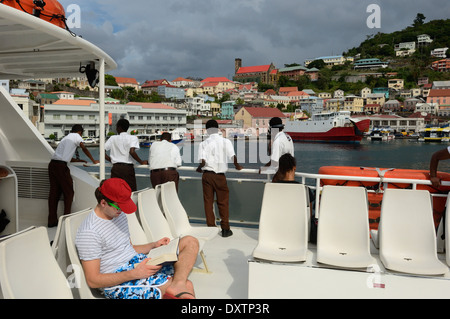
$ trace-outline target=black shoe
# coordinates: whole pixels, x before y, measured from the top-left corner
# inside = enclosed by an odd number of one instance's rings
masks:
[[[233,231],[232,233],[231,229],[226,230],[222,229],[222,237],[229,237],[233,235]]]

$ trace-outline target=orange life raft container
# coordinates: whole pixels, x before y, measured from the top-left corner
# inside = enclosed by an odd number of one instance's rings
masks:
[[[35,1],[31,0],[0,0],[0,4],[7,5],[35,16],[51,23],[62,28],[66,29],[66,20],[64,7],[56,0]]]
[[[429,180],[429,171],[425,170],[395,169],[382,168],[362,167],[340,166],[324,166],[319,169],[319,174],[328,175],[348,176],[371,177],[402,179]],[[352,181],[348,180],[325,179],[321,179],[321,185],[361,186],[374,192],[368,192],[369,212],[370,229],[378,229],[383,195],[383,190],[386,186],[383,182]],[[433,197],[433,216],[436,228],[437,228],[444,213],[447,197]],[[418,184],[417,189],[427,190],[431,193],[442,194],[447,194],[450,190],[450,186],[441,186],[438,190],[430,185],[424,185]],[[413,186],[409,183],[386,183],[388,188],[398,188],[407,189]],[[437,176],[443,181],[450,181],[450,173],[437,172]]]

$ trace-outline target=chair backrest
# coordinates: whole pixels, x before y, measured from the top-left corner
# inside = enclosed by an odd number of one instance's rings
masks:
[[[370,254],[370,241],[367,192],[365,188],[361,187],[334,186],[328,185],[323,187],[320,200],[317,243],[317,261],[323,263],[344,267],[367,267],[375,261]]]
[[[258,246],[263,247],[272,247],[276,249],[282,249],[289,251],[291,248],[296,249],[300,248],[306,250],[308,241],[308,233],[310,214],[307,202],[307,190],[304,184],[267,183],[264,189],[259,226],[259,233]]]
[[[431,251],[436,250],[436,242],[434,225],[432,219],[432,204],[429,192],[424,190],[412,190],[388,189],[384,191],[379,230],[379,240],[380,250],[408,251],[423,252],[428,251],[431,247]]]
[[[171,229],[171,231],[174,236],[179,236],[188,233],[191,227],[187,214],[178,196],[174,182],[168,182],[160,185],[160,194],[163,211]]]
[[[135,212],[131,214],[126,214],[127,219],[129,228],[131,241],[133,245],[141,245],[149,243],[149,240],[140,223]]]
[[[149,240],[153,242],[165,237],[172,239],[174,238],[171,231],[170,227],[159,206],[155,189],[150,189],[143,191],[138,194],[138,209],[140,213],[140,217],[142,226]]]
[[[73,298],[72,292],[64,275],[59,266],[54,258],[46,228],[42,227],[38,227],[25,232],[22,232],[5,240],[0,243],[0,279],[3,297],[7,299],[69,299]]]
[[[421,274],[431,274],[445,270],[444,265],[438,261],[437,254],[436,235],[433,217],[432,201],[430,193],[424,190],[386,189],[383,196],[379,229],[379,237],[380,257],[386,268],[400,271]],[[420,269],[413,265],[420,264]],[[395,263],[396,269],[390,266]]]
[[[67,271],[67,266],[71,263],[67,253],[66,239],[65,230],[65,222],[66,218],[75,214],[83,213],[92,211],[92,208],[88,208],[81,211],[66,215],[61,215],[58,221],[58,224],[52,245],[52,250],[55,257],[63,272]]]
[[[99,297],[99,292],[95,289],[91,289],[87,284],[81,262],[79,258],[75,242],[78,229],[82,222],[87,217],[90,211],[78,214],[67,217],[65,223],[66,243],[69,256],[73,269],[75,282],[74,286],[77,288],[80,298],[85,299],[94,299]]]

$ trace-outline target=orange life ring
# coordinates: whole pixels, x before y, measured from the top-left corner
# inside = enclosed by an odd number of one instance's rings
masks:
[[[66,29],[65,16],[65,10],[63,6],[56,0],[48,0],[37,2],[39,5],[35,4],[35,1],[31,0],[0,0],[0,4],[8,5],[9,6],[28,13],[51,23],[59,27]]]
[[[364,167],[338,166],[324,166],[319,169],[319,174],[328,175],[371,177],[395,178],[404,179],[429,180],[429,171],[425,170],[395,169]],[[378,229],[378,225],[380,216],[382,199],[383,195],[382,191],[385,186],[383,183],[375,182],[352,181],[332,179],[321,179],[321,185],[361,186],[376,192],[368,192],[370,229]],[[437,228],[443,215],[445,213],[446,197],[433,197],[433,217]],[[422,189],[427,190],[431,193],[446,194],[450,191],[450,186],[442,186],[437,189],[429,185],[417,185],[417,189]],[[404,183],[388,183],[386,188],[410,188],[412,184]],[[437,176],[443,181],[450,181],[450,173],[437,172]]]

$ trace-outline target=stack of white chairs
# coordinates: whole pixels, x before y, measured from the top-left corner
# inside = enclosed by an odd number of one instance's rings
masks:
[[[7,299],[72,299],[73,295],[65,277],[56,260],[53,255],[47,231],[44,227],[28,229],[3,239],[0,243],[0,280],[3,297]]]
[[[178,237],[173,234],[167,221],[162,212],[158,203],[157,193],[155,189],[147,189],[138,193],[138,207],[139,215],[142,226],[150,241],[156,241],[162,238],[167,237],[171,239]],[[210,273],[203,250],[205,239],[199,239],[199,253],[203,263],[204,267],[203,269],[196,268],[192,271],[196,271]]]
[[[264,191],[259,224],[259,234],[258,243],[253,252],[254,258],[278,262],[302,262],[306,260],[309,230],[310,212],[308,206],[308,191],[305,185],[301,184],[267,183],[265,186]]]
[[[339,267],[350,268],[366,268],[375,263],[375,259],[370,255],[370,242],[367,193],[366,189],[362,187],[328,186],[324,186],[322,192],[320,202],[317,244],[317,262]]]
[[[172,234],[178,237],[188,235],[190,235],[200,240],[209,241],[218,235],[219,227],[208,227],[204,226],[194,227],[190,224],[188,216],[178,196],[174,182],[168,182],[157,186],[160,188],[160,198],[163,212],[169,224]]]
[[[424,190],[386,189],[384,193],[381,214],[378,236],[380,257],[383,264],[387,269],[404,273],[423,275],[442,275],[448,271],[448,267],[437,258],[436,235],[433,219],[432,200],[430,193]]]

